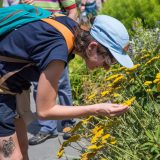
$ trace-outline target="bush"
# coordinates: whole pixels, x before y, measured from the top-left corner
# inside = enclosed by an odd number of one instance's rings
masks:
[[[2,5],[3,1],[0,1],[0,8],[2,8]]]
[[[154,30],[150,30],[140,27],[136,29],[134,38],[132,40],[132,46],[131,51],[139,54],[134,54],[133,57],[135,65],[133,68],[127,69],[125,67],[121,67],[117,64],[107,72],[101,69],[94,71],[87,75],[85,75],[85,81],[83,81],[84,95],[84,102],[87,104],[91,104],[110,101],[114,103],[121,103],[130,106],[130,111],[118,118],[109,118],[102,116],[91,116],[81,120],[72,131],[74,136],[69,139],[62,144],[60,151],[64,151],[65,147],[69,146],[72,147],[72,142],[76,142],[82,149],[76,148],[82,152],[80,159],[83,160],[146,160],[156,160],[160,159],[160,127],[159,123],[160,119],[160,69],[160,39],[159,35],[160,31],[158,28]]]
[[[132,22],[135,18],[139,18],[142,19],[143,25],[146,27],[153,27],[156,25],[157,21],[160,21],[160,0],[121,0],[107,0],[107,1],[103,6],[101,13],[104,14],[112,16],[118,19],[123,22],[128,29],[131,29],[132,27]]]
[[[76,104],[80,104],[82,103],[83,95],[83,89],[82,85],[85,78],[85,74],[86,76],[88,71],[86,68],[86,65],[85,65],[83,60],[80,57],[76,56],[75,56],[74,60],[69,63],[69,71],[70,79],[72,90],[73,103],[76,105]]]

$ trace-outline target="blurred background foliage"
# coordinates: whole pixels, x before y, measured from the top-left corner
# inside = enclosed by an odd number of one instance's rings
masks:
[[[133,30],[132,21],[133,23],[134,19],[140,18],[144,26],[145,27],[149,28],[153,28],[158,24],[160,23],[160,0],[107,0],[106,3],[105,2],[102,9],[99,13],[104,14],[112,16],[122,21],[129,31]]]

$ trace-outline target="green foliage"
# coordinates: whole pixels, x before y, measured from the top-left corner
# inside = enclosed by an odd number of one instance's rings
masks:
[[[78,76],[79,74],[83,77],[82,72],[85,78],[82,78],[81,84],[83,88],[83,101],[86,104],[91,104],[105,102],[109,101],[115,103],[122,103],[131,106],[129,112],[122,116],[117,118],[109,118],[101,116],[90,117],[79,122],[73,132],[81,137],[82,144],[80,143],[82,147],[82,156],[88,156],[95,155],[91,160],[103,159],[114,160],[155,160],[160,159],[160,124],[159,126],[160,118],[160,68],[160,31],[158,28],[154,29],[145,29],[139,25],[139,19],[135,26],[135,34],[131,41],[130,53],[134,61],[135,66],[131,69],[127,69],[118,65],[112,66],[110,70],[106,71],[102,69],[98,69],[92,72],[84,71],[85,67],[81,68],[80,73],[75,72]],[[76,70],[72,68],[72,75]],[[102,141],[105,136],[106,142]],[[93,132],[97,126],[99,128],[95,131]],[[88,149],[92,146],[92,150]],[[86,143],[82,140],[85,139]]]
[[[99,79],[103,78],[105,73],[103,69],[97,69],[93,71],[88,70],[85,63],[79,56],[75,56],[74,60],[70,62],[69,67],[70,80],[72,89],[72,92],[74,104],[80,104],[84,103],[84,93],[89,91],[86,90],[91,87],[90,86],[95,79],[96,79],[97,82],[96,82],[98,86],[98,79]],[[86,83],[86,85],[88,84],[89,86],[85,86]],[[96,86],[95,82],[94,85]]]
[[[85,75],[87,75],[87,71],[88,72],[84,63],[82,59],[76,56],[75,56],[74,60],[69,63],[69,68],[70,80],[72,89],[72,93],[74,104],[78,104],[82,103],[83,92],[83,88],[82,86],[84,79]]]
[[[1,0],[0,3],[0,8],[2,8],[2,5],[3,1]]]
[[[114,17],[118,19],[123,22],[128,29],[132,29],[132,23],[136,17],[142,19],[143,25],[146,27],[154,27],[156,24],[160,19],[160,1],[158,0],[119,0],[107,0],[102,9],[101,12],[103,14],[109,15]]]

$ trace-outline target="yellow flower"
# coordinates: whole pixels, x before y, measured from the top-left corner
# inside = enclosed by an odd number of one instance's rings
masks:
[[[144,66],[146,66],[151,63],[156,61],[156,60],[160,58],[160,56],[156,56],[154,57],[147,62]]]
[[[117,143],[117,141],[115,137],[112,137],[110,143],[110,144],[114,144],[113,145]]]
[[[125,69],[126,72],[130,72],[136,70],[140,65],[141,64],[137,64],[135,65],[131,68],[129,68]]]
[[[117,141],[115,140],[113,141],[111,141],[110,144],[114,144],[113,145],[117,143]]]
[[[120,94],[116,93],[115,94],[114,92],[113,97],[117,97],[122,96]]]
[[[149,89],[146,89],[146,92],[151,92],[153,90]]]
[[[127,76],[128,75],[132,72],[126,72]]]
[[[160,82],[160,73],[157,73],[156,78],[153,82],[156,83]]]
[[[61,158],[64,152],[64,148],[62,147],[61,147],[58,152],[57,154],[58,158]]]
[[[122,75],[120,74],[115,74],[117,75],[113,75],[107,78],[106,81],[108,81],[116,78]]]
[[[94,93],[92,94],[86,98],[89,100],[92,100],[96,95],[96,93]]]
[[[100,129],[93,137],[91,140],[91,144],[92,144],[96,143],[98,139],[102,136],[103,132],[103,129]]]
[[[111,91],[106,91],[108,90],[101,92],[101,96],[103,97],[109,94],[110,92]]]
[[[123,105],[130,106],[136,98],[137,97],[132,97],[132,98],[124,102],[123,101]]]
[[[156,79],[160,79],[160,73],[157,73],[156,78]]]
[[[154,83],[158,83],[160,80],[160,79],[156,79],[152,82]]]
[[[120,82],[126,78],[122,75],[120,76],[113,81],[112,85],[114,85]]]
[[[87,148],[90,150],[96,151],[101,149],[102,147],[103,146],[92,145]]]
[[[120,68],[108,70],[111,72],[118,72],[123,70],[127,67],[120,67]]]
[[[150,86],[148,85],[152,84],[152,81],[145,81],[144,84],[146,86]]]
[[[112,84],[109,84],[106,86],[111,87],[112,87]]]
[[[92,129],[92,133],[95,134],[101,129],[102,129],[102,126],[98,125],[96,126]]]
[[[82,119],[83,124],[87,124],[89,121],[89,120],[93,118],[93,116],[89,116],[89,117],[83,120]]]
[[[110,136],[111,135],[107,133],[107,134],[102,137],[102,144],[104,144],[108,141],[106,141]]]
[[[110,136],[110,134],[108,133],[102,137],[102,140],[105,140],[109,138]]]

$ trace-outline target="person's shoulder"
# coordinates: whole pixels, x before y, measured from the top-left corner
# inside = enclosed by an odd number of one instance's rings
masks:
[[[67,16],[59,16],[61,17],[56,17],[56,21],[57,19],[58,21],[66,26],[71,30],[73,30],[73,27],[74,29],[76,25],[77,27],[78,23],[77,22]]]

